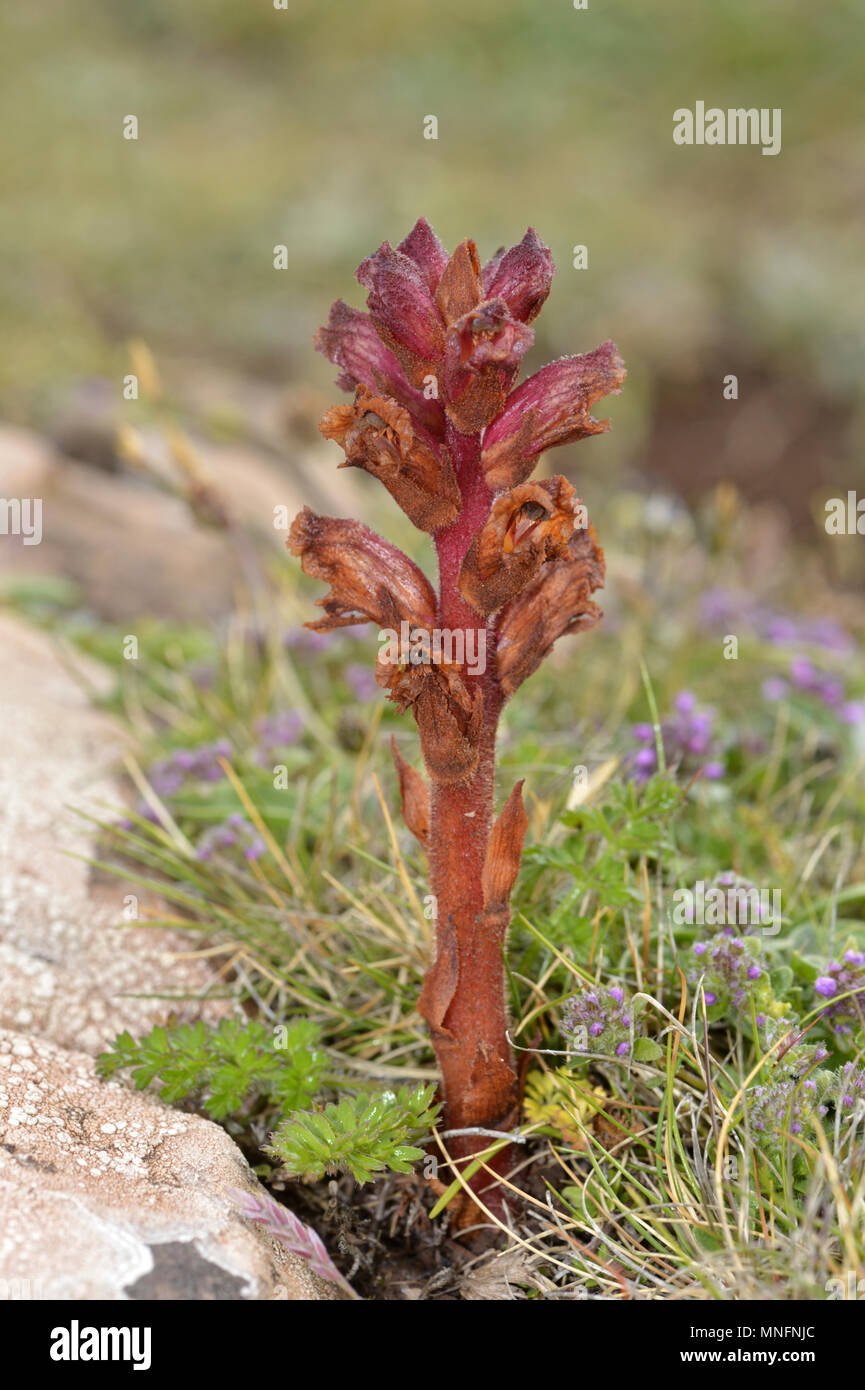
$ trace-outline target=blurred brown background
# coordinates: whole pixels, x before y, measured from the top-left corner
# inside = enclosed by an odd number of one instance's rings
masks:
[[[855,537],[826,544],[824,499],[865,485],[863,442],[865,140],[861,115],[861,6],[853,0],[724,0],[724,4],[594,0],[581,12],[568,0],[366,0],[362,6],[295,0],[279,11],[267,0],[141,0],[121,7],[109,0],[35,0],[0,15],[0,102],[6,214],[1,227],[0,495],[32,485],[62,498],[68,512],[103,518],[100,545],[123,551],[124,507],[116,514],[93,467],[138,489],[136,528],[146,534],[148,505],[116,441],[118,426],[132,426],[158,455],[167,412],[190,433],[240,507],[265,525],[271,498],[351,501],[356,480],[322,481],[332,452],[316,440],[316,415],[332,394],[333,369],[312,351],[311,335],[337,294],[361,305],[353,268],[385,238],[396,242],[423,213],[448,245],[472,234],[485,257],[533,224],[552,248],[559,272],[526,366],[615,337],[631,369],[627,391],[610,405],[615,431],[568,457],[591,508],[611,487],[673,488],[692,503],[727,479],[749,499],[780,509],[796,538],[822,549],[834,581],[853,586],[865,578],[864,548]],[[673,110],[705,104],[783,109],[783,149],[774,159],[754,147],[677,147],[672,140]],[[161,402],[121,400],[132,340],[146,343],[162,375]],[[158,584],[160,512],[134,584]],[[79,583],[93,561],[85,534],[59,558]],[[104,559],[100,607],[110,609],[117,574]],[[739,401],[722,399],[725,374],[738,375]],[[121,138],[125,115],[139,117],[138,141]],[[588,270],[572,268],[574,245],[588,246]],[[273,269],[274,245],[288,246],[289,269]],[[424,116],[438,117],[438,140],[423,139]],[[190,582],[207,557],[190,559]]]

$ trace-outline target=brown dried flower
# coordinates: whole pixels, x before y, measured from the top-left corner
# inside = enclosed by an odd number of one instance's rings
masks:
[[[571,485],[562,476],[538,483],[526,483],[497,497],[493,504],[489,519],[472,541],[460,571],[459,588],[467,602],[480,613],[489,614],[500,608],[537,575],[543,565],[568,553],[568,543],[574,531],[578,501]]]
[[[397,503],[419,529],[431,533],[454,521],[460,509],[461,495],[447,446],[435,439],[395,400],[376,395],[365,386],[359,385],[353,405],[333,406],[320,422],[320,433],[342,445],[346,456],[344,466],[356,466],[378,478]]]

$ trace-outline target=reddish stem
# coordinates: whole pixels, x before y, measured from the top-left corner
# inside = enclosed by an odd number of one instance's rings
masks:
[[[461,564],[473,536],[488,518],[492,497],[479,464],[480,436],[460,434],[448,427],[448,440],[464,502],[457,521],[436,533],[440,578],[438,623],[444,630],[486,632],[486,669],[482,675],[464,671],[465,682],[480,682],[483,693],[483,719],[478,767],[471,778],[456,784],[431,783],[430,882],[437,903],[438,955],[455,948],[458,965],[457,983],[440,1028],[432,1028],[433,1042],[441,1072],[447,1128],[509,1128],[517,1119],[517,1080],[507,1035],[508,1022],[502,952],[506,927],[480,926],[483,903],[481,877],[494,814],[495,750],[497,726],[503,700],[495,672],[493,627],[465,603],[456,585]],[[493,1212],[501,1212],[502,1191],[490,1187],[490,1177],[482,1169],[470,1182]],[[488,1138],[469,1136],[450,1140],[449,1150],[455,1158],[466,1159],[490,1145]],[[513,1150],[506,1147],[489,1162],[496,1172],[506,1172]],[[467,1220],[478,1217],[469,1205]]]

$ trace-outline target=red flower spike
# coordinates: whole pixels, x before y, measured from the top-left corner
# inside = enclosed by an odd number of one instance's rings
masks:
[[[368,315],[337,301],[315,345],[342,369],[338,385],[356,392],[355,402],[328,410],[321,431],[343,445],[347,462],[377,476],[416,525],[434,534],[439,563],[438,594],[408,557],[356,521],[318,517],[306,508],[293,524],[288,543],[307,573],[330,584],[319,629],[370,620],[393,633],[376,660],[376,679],[401,710],[412,709],[430,785],[393,750],[405,822],[428,853],[431,896],[436,905],[436,952],[418,1000],[438,1059],[448,1129],[508,1129],[519,1120],[517,1072],[512,1057],[502,957],[527,821],[519,783],[494,819],[495,740],[501,707],[563,635],[590,627],[602,616],[591,595],[604,584],[604,560],[592,527],[575,530],[577,499],[565,478],[527,481],[542,450],[608,429],[588,413],[596,401],[621,389],[625,369],[611,341],[589,353],[553,362],[514,390],[522,356],[534,339],[530,325],[547,297],[554,268],[549,251],[531,228],[517,245],[500,251],[480,270],[475,243],[466,239],[449,258],[428,223],[421,218],[395,250],[386,241],[357,271],[368,292]],[[504,1145],[448,1207],[455,1230],[482,1219],[472,1193],[497,1217],[506,1218],[505,1193],[496,1176],[508,1173],[513,1153]],[[449,1140],[450,1163],[458,1170],[489,1143],[485,1135],[459,1134]]]

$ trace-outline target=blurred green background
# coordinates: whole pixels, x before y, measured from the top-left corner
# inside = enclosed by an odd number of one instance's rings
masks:
[[[382,239],[398,240],[423,213],[448,245],[473,234],[485,257],[533,224],[552,248],[559,272],[528,365],[614,337],[630,367],[628,389],[611,407],[616,430],[578,455],[581,470],[616,478],[623,469],[670,483],[689,499],[729,477],[752,499],[779,502],[802,533],[820,532],[824,498],[863,482],[865,315],[861,0],[722,0],[590,0],[585,12],[562,0],[367,0],[357,5],[298,0],[277,11],[270,0],[30,0],[0,14],[0,115],[5,213],[0,230],[0,412],[6,420],[39,426],[75,384],[100,376],[120,382],[130,338],[142,337],[159,359],[194,361],[253,381],[328,389],[334,371],[311,351],[310,337],[335,295],[363,303],[352,270]],[[708,105],[783,108],[783,152],[769,159],[756,147],[676,147],[671,113],[700,99]],[[740,401],[722,400],[722,377],[739,375]],[[121,138],[126,114],[140,119],[138,142]],[[291,268],[273,269],[273,246],[287,244]],[[588,245],[588,270],[572,268],[574,245]],[[423,119],[438,116],[439,140],[423,139]]]

